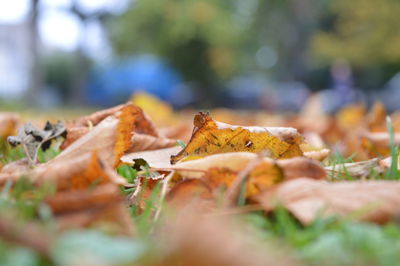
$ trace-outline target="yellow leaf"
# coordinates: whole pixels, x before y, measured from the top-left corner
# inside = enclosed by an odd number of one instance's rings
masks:
[[[131,100],[133,104],[141,108],[154,120],[157,125],[169,125],[174,124],[176,121],[177,123],[173,109],[168,103],[164,102],[152,95],[148,94],[144,92],[135,93]]]
[[[293,128],[288,128],[246,127],[229,125],[215,121],[207,114],[200,112],[194,119],[194,130],[191,139],[185,148],[175,156],[171,156],[171,163],[175,163],[189,155],[193,155],[202,156],[220,153],[233,152],[238,152],[243,151],[257,153],[263,151],[269,152],[270,157],[277,158],[288,158],[296,156],[301,156],[302,152],[299,146],[303,141],[303,137]]]

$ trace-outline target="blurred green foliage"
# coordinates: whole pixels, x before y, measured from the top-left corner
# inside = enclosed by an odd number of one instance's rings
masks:
[[[177,69],[181,72],[186,79],[207,90],[207,93],[213,93],[212,89],[219,82],[229,78],[238,68],[240,58],[242,38],[249,26],[244,23],[235,23],[235,16],[239,16],[237,1],[215,0],[211,1],[183,0],[169,0],[163,1],[155,0],[133,1],[131,8],[121,16],[117,18],[111,26],[111,37],[115,50],[120,54],[124,55],[139,52],[155,53],[164,57]]]
[[[253,0],[244,1],[202,0],[137,0],[132,2],[127,11],[112,21],[109,30],[112,44],[118,55],[126,55],[145,52],[157,54],[165,58],[182,73],[186,81],[194,82],[209,94],[234,75],[250,73],[261,73],[275,80],[301,80],[313,88],[326,88],[330,82],[329,68],[337,59],[347,60],[353,68],[358,86],[364,88],[376,88],[381,86],[400,69],[400,36],[397,25],[397,19],[400,9],[400,1],[385,0],[378,2],[371,0],[357,0],[353,1],[339,0],[271,0],[267,1]]]
[[[393,75],[400,70],[400,31],[398,25],[398,14],[400,14],[400,1],[384,0],[378,2],[373,0],[357,0],[351,1],[341,0],[331,1],[331,3],[328,7],[332,17],[332,22],[330,26],[325,29],[321,29],[313,35],[309,49],[313,56],[320,65],[328,65],[338,58],[348,60],[359,75],[359,83],[364,88],[370,87],[375,88],[388,79]]]

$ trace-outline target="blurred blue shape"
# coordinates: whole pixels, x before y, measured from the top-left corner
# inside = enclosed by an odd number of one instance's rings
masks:
[[[383,100],[386,106],[389,110],[396,110],[400,109],[400,72],[399,72],[391,78],[383,88],[382,92],[380,93]]]
[[[151,55],[141,55],[129,58],[120,62],[96,67],[91,73],[89,78],[88,87],[86,93],[86,101],[92,104],[107,106],[125,102],[130,98],[132,94],[138,91],[144,91],[152,94],[175,105],[183,105],[188,100],[187,89],[182,86],[182,79],[179,73],[161,59]]]

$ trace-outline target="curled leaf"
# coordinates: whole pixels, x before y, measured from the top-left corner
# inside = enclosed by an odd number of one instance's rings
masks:
[[[220,153],[233,152],[239,152],[243,151],[256,153],[267,150],[272,158],[288,158],[296,156],[301,156],[302,152],[299,146],[303,141],[303,137],[293,128],[276,128],[254,127],[248,127],[234,126],[214,121],[208,114],[199,112],[194,119],[194,128],[192,136],[186,147],[176,155],[171,157],[171,163],[173,164],[190,155],[203,156]]]
[[[37,158],[40,147],[44,150],[49,148],[52,140],[57,138],[66,136],[66,130],[63,124],[59,121],[55,124],[53,124],[48,121],[42,130],[37,129],[33,124],[29,123],[25,124],[19,131],[18,136],[10,136],[6,139],[13,147],[21,144],[31,166],[37,163]]]

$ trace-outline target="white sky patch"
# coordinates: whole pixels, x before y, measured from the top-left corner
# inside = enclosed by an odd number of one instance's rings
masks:
[[[71,4],[71,0],[40,0],[40,12],[39,31],[43,44],[56,48],[71,51],[77,47],[81,33],[83,29],[78,19],[67,11]],[[27,19],[27,15],[30,7],[30,0],[0,0],[0,24],[5,23],[21,23]],[[85,42],[91,56],[105,55],[110,53],[108,45],[103,31],[98,23],[89,23],[88,27],[83,34],[86,35]],[[124,11],[129,1],[127,0],[80,0],[78,5],[87,12],[93,12],[105,9],[115,14]]]
[[[57,9],[50,9],[43,12],[41,18],[39,25],[39,30],[43,43],[47,45],[52,46],[66,50],[74,50],[77,46],[79,39],[81,27],[78,19],[74,16],[66,12],[55,10]]]
[[[29,1],[27,0],[0,0],[0,23],[16,23],[22,21],[28,12],[29,8]]]

